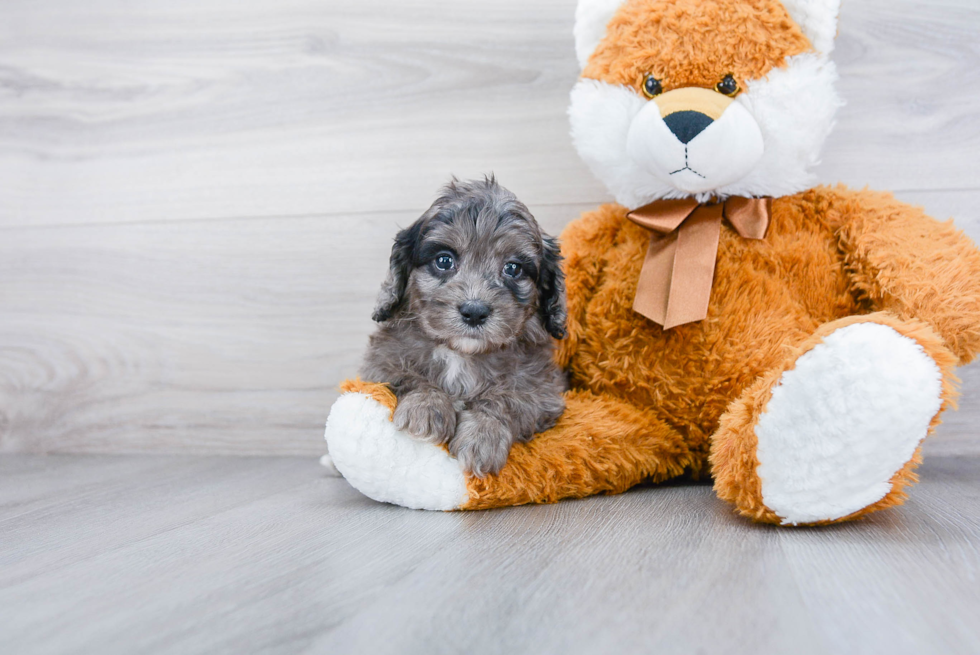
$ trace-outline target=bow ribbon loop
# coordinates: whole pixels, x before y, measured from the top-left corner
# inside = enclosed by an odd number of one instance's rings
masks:
[[[627,213],[629,220],[651,232],[650,243],[638,283],[633,309],[667,329],[688,323],[703,320],[707,315],[720,235],[722,219],[727,219],[739,235],[748,239],[764,239],[770,222],[772,199],[732,197],[721,203],[698,203],[695,199],[659,200]]]

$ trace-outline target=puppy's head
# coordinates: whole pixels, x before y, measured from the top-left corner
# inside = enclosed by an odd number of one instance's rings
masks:
[[[416,319],[423,330],[432,338],[456,350],[469,353],[495,351],[521,336],[534,341],[545,341],[547,334],[562,339],[565,328],[564,280],[560,265],[561,259],[557,242],[543,233],[525,205],[491,177],[482,181],[460,182],[453,180],[420,219],[397,235],[392,250],[389,273],[382,287],[374,317],[378,323],[406,316]]]

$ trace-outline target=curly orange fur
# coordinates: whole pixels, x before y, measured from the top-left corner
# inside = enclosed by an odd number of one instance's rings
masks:
[[[633,86],[639,93],[646,74],[651,73],[661,82],[665,91],[690,86],[713,88],[725,75],[732,74],[743,89],[748,80],[763,78],[772,68],[784,66],[785,58],[811,50],[811,44],[778,0],[633,0],[622,7],[607,28],[607,36],[592,55],[582,77],[600,80],[612,84]]]
[[[389,421],[392,417],[397,404],[397,399],[394,393],[387,384],[362,381],[359,377],[352,380],[346,380],[341,383],[339,389],[343,393],[362,393],[371,397],[389,410]]]
[[[761,486],[755,474],[754,425],[780,375],[831,330],[858,321],[874,320],[891,326],[921,343],[943,369],[945,405],[955,397],[953,366],[978,352],[971,329],[980,325],[980,309],[973,303],[980,295],[980,256],[966,237],[884,194],[823,187],[774,201],[770,231],[764,242],[741,239],[727,226],[723,229],[709,315],[705,321],[665,331],[630,309],[648,235],[625,218],[625,207],[606,205],[572,223],[561,237],[568,268],[569,336],[559,356],[569,369],[573,388],[589,395],[571,395],[566,414],[559,426],[516,450],[499,477],[470,481],[472,508],[541,501],[621,490],[646,478],[661,479],[684,472],[704,476],[712,465],[719,495],[756,521],[779,522],[761,502]],[[905,487],[913,482],[916,458],[894,475],[892,491],[881,501],[845,519],[903,502]],[[903,270],[889,264],[913,258],[914,254],[933,258],[934,268],[927,277],[911,267]],[[918,290],[925,284],[944,293],[926,296]],[[894,309],[915,299],[915,311]],[[652,460],[637,459],[635,452],[653,452]],[[954,261],[938,265],[944,251]],[[884,279],[889,293],[878,291]]]
[[[481,509],[506,505],[555,502],[563,498],[583,497],[600,493],[620,493],[643,481],[660,482],[680,475],[691,463],[690,453],[679,434],[657,418],[656,413],[612,398],[596,395],[586,391],[572,391],[567,396],[567,411],[556,426],[527,443],[515,444],[504,469],[496,476],[483,479],[471,477],[468,481],[469,502],[460,509]]]

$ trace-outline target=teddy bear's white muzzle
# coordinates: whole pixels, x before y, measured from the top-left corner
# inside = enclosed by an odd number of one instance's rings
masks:
[[[630,157],[640,166],[663,183],[682,192],[693,194],[710,192],[740,180],[753,170],[764,154],[764,144],[759,125],[747,109],[740,102],[731,102],[716,119],[695,109],[681,109],[664,115],[661,107],[656,101],[649,101],[633,118],[628,134],[627,150]]]

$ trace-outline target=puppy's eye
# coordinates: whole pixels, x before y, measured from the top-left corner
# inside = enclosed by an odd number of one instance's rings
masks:
[[[647,74],[644,79],[642,87],[644,93],[648,98],[652,98],[661,94],[663,90],[661,82],[651,74]]]
[[[450,271],[454,269],[456,265],[455,259],[450,253],[442,253],[435,258],[434,263],[436,268],[441,271]]]
[[[521,264],[514,262],[510,262],[505,264],[503,268],[503,274],[508,277],[514,278],[518,278],[522,275],[523,271]]]
[[[730,97],[735,97],[741,90],[733,75],[729,74],[724,77],[721,82],[718,83],[715,88],[717,92]]]

